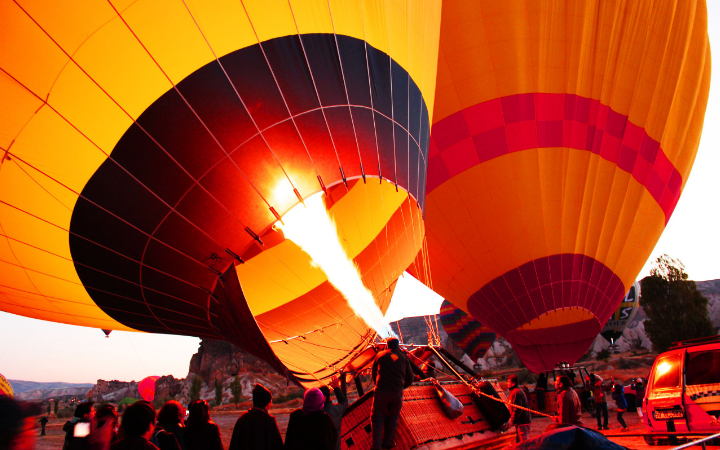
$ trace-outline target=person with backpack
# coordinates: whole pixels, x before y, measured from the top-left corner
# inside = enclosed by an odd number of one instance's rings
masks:
[[[616,404],[618,409],[617,412],[617,418],[618,422],[622,425],[622,431],[630,431],[623,417],[624,412],[626,411],[628,406],[626,398],[624,394],[624,387],[619,383],[615,383],[613,378],[613,384],[614,382],[612,397]]]
[[[185,411],[181,404],[174,399],[165,403],[160,410],[157,416],[157,423],[152,437],[150,441],[161,449],[159,450],[185,450],[185,434],[184,421]]]
[[[66,434],[62,450],[84,450],[89,448],[89,444],[88,437],[91,431],[92,420],[95,414],[93,407],[94,403],[89,401],[81,403],[76,407],[73,418],[64,424],[62,429]]]

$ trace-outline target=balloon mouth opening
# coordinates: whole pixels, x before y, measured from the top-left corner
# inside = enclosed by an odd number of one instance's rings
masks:
[[[360,271],[357,265],[349,255],[339,235],[337,225],[328,212],[329,199],[321,191],[306,198],[289,210],[273,226],[282,231],[285,237],[293,242],[304,252],[310,256],[310,264],[324,272],[329,282],[341,293],[357,316],[378,333],[383,339],[394,335],[369,289],[364,285]]]
[[[533,330],[556,327],[574,323],[581,322],[593,319],[596,316],[590,311],[581,307],[564,307],[542,313],[537,317],[519,327],[518,330]]]

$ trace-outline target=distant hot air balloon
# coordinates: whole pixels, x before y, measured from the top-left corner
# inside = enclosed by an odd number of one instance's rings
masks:
[[[4,236],[0,258],[1,310],[34,318],[111,330],[136,330],[228,340],[269,361],[276,369],[308,386],[324,383],[375,337],[375,331],[361,320],[323,270],[312,265],[309,256],[276,226],[288,211],[320,193],[337,228],[344,252],[358,268],[362,283],[382,312],[388,307],[397,278],[413,261],[422,244],[426,165],[436,76],[440,10],[440,0],[404,2],[246,0],[242,2],[138,0],[129,5],[97,0],[71,6],[51,1],[2,3],[0,61],[0,219]]]
[[[612,344],[620,338],[628,324],[633,320],[637,312],[639,306],[640,292],[640,283],[637,281],[632,284],[630,289],[618,307],[603,328],[601,334],[606,340]]]
[[[103,333],[104,333],[106,338],[109,338],[110,333],[111,335],[112,330],[102,329]]]
[[[138,391],[142,399],[146,401],[151,402],[155,399],[156,385],[156,380],[160,378],[159,376],[148,376],[140,381],[138,384]]]
[[[554,367],[560,361],[574,362],[583,354],[611,316],[643,266],[673,212],[697,153],[709,91],[710,69],[706,6],[704,0],[638,1],[525,1],[451,1],[443,3],[437,83],[428,169],[425,220],[432,286],[439,294],[509,340],[521,360],[534,372]]]
[[[443,327],[450,339],[472,359],[475,361],[483,357],[496,338],[496,333],[473,318],[469,315],[446,300],[441,303],[440,314],[440,320]]]
[[[13,397],[13,390],[11,385],[9,381],[1,374],[0,375],[0,395],[6,395],[12,397]]]

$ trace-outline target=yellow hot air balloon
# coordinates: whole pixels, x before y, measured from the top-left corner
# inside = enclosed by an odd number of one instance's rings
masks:
[[[432,285],[437,292],[509,340],[525,364],[533,371],[548,369],[560,361],[575,361],[584,353],[633,283],[671,216],[694,161],[699,142],[709,90],[710,62],[705,1],[616,1],[460,0],[443,3],[435,108],[432,123],[425,220]]]
[[[398,276],[413,262],[422,242],[426,164],[435,85],[440,9],[440,1],[303,1],[91,0],[66,2],[0,1],[0,220],[0,310],[39,319],[111,330],[135,330],[227,339],[270,361],[275,367],[308,386],[317,384],[345,365],[376,334],[348,305],[348,301],[300,247],[285,237],[280,220],[292,208],[320,194],[337,229],[337,239],[381,311],[387,308]]]

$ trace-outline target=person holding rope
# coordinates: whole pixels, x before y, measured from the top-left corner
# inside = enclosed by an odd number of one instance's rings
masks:
[[[516,426],[516,442],[522,442],[530,438],[531,418],[530,412],[526,409],[522,409],[512,406],[516,405],[524,408],[528,408],[528,400],[523,390],[518,387],[518,378],[515,374],[508,377],[509,396],[508,398],[510,405],[508,405],[511,413],[510,424]]]
[[[557,390],[557,415],[553,419],[556,423],[549,426],[546,431],[559,428],[563,428],[571,425],[582,426],[581,411],[581,405],[580,400],[575,390],[573,389],[571,380],[566,376],[560,376],[555,381],[555,386]]]
[[[378,354],[372,366],[372,378],[376,386],[374,394],[371,422],[372,424],[373,442],[371,450],[389,449],[395,447],[394,436],[403,402],[403,391],[412,384],[414,376],[408,357],[401,351],[399,341],[395,336],[387,339],[388,349]]]

